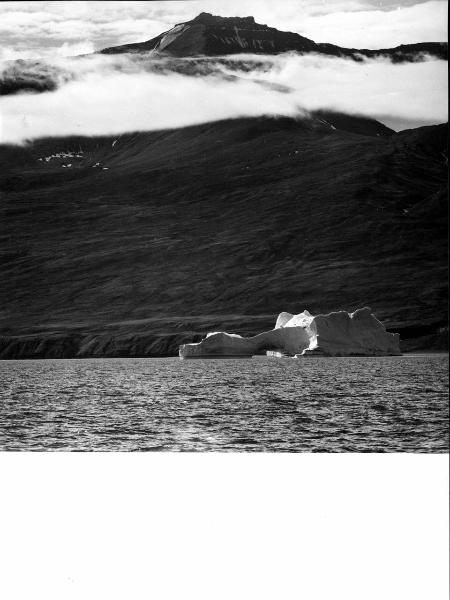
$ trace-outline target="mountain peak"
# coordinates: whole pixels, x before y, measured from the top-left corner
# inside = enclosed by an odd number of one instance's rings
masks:
[[[202,23],[206,25],[211,24],[234,24],[239,25],[243,27],[256,24],[253,16],[241,17],[223,17],[206,12],[202,12],[188,23]],[[260,26],[258,27],[266,27],[266,25]]]
[[[434,43],[410,44],[400,46],[395,48],[375,50],[342,48],[333,44],[317,43],[297,33],[281,31],[267,25],[256,23],[253,16],[239,17],[223,17],[206,12],[202,12],[191,20],[177,24],[171,29],[148,41],[108,48],[100,52],[106,54],[149,52],[176,57],[220,56],[245,53],[274,55],[286,52],[313,53],[352,58],[361,62],[363,56],[370,58],[389,57],[393,62],[414,61],[422,60],[426,54],[447,60],[447,44]]]
[[[152,50],[157,54],[163,53],[168,55],[180,57],[195,56],[219,56],[242,53],[273,54],[289,51],[307,52],[316,50],[316,43],[296,33],[279,31],[265,24],[256,23],[253,16],[239,17],[224,17],[202,12],[193,19],[176,25],[171,29],[146,42],[105,49],[103,53],[131,52]]]

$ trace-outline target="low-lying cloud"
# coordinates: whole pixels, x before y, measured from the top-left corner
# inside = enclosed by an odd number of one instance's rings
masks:
[[[447,121],[447,62],[437,60],[427,60],[416,63],[394,64],[387,60],[365,60],[361,62],[338,58],[309,55],[286,54],[275,56],[247,55],[231,56],[221,60],[163,59],[130,55],[100,56],[60,60],[51,65],[59,86],[56,90],[37,94],[25,93],[0,97],[0,143],[19,143],[40,137],[72,135],[103,135],[188,126],[214,120],[263,115],[304,116],[308,111],[327,109],[376,118],[395,129],[396,123],[432,124]],[[37,78],[43,63],[33,65]]]

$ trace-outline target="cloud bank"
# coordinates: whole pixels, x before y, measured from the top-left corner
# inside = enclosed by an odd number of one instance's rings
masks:
[[[162,63],[128,55],[112,56],[94,56],[56,61],[51,66],[61,70],[63,85],[54,91],[37,94],[21,94],[0,97],[0,143],[22,143],[26,140],[49,136],[82,135],[102,135],[180,127],[222,119],[266,115],[303,116],[312,110],[327,109],[376,118],[392,127],[397,122],[409,122],[418,125],[447,121],[447,62],[430,59],[419,63],[393,64],[386,60],[366,60],[360,63],[352,60],[314,55],[285,54],[276,56],[230,55],[226,60],[204,59],[208,67],[199,76],[187,75],[160,67]],[[190,59],[176,59],[183,71]],[[36,63],[37,72],[43,66]]]

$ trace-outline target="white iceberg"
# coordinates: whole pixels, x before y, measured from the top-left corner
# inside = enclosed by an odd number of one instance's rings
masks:
[[[267,354],[273,356],[290,356],[295,357],[318,356],[379,356],[400,355],[399,334],[387,332],[384,326],[372,313],[370,308],[366,307],[351,313],[341,311],[313,316],[307,311],[294,315],[284,312],[279,315],[274,329],[251,337],[243,337],[239,335],[222,332],[209,333],[201,342],[181,345],[179,349],[179,357],[184,358],[205,358],[250,357],[256,354]]]

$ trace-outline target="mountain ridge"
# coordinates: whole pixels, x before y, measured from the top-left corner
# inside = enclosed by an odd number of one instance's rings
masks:
[[[330,43],[317,43],[297,33],[280,31],[275,28],[256,23],[254,17],[222,17],[206,13],[202,13],[190,21],[177,24],[171,29],[147,41],[105,48],[99,52],[106,55],[127,52],[152,51],[179,57],[196,56],[217,56],[240,53],[273,54],[292,51],[309,52],[342,57],[348,57],[358,61],[368,58],[388,57],[394,62],[421,60],[424,53],[447,61],[447,42],[427,42],[415,44],[403,44],[396,47],[378,50],[345,48]]]

